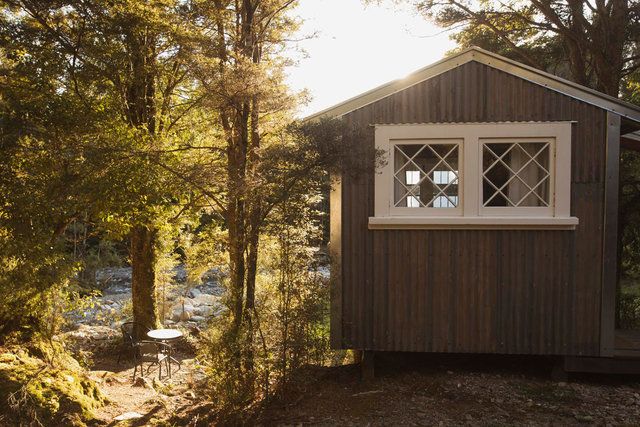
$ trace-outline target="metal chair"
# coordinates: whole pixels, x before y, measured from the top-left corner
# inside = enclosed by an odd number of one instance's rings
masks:
[[[133,379],[135,383],[136,373],[139,366],[140,370],[140,376],[144,376],[144,363],[146,362],[150,363],[147,369],[147,374],[148,374],[152,366],[158,364],[158,378],[162,380],[162,365],[164,361],[169,378],[171,378],[171,367],[170,363],[171,353],[171,346],[164,343],[153,341],[139,341],[134,346],[134,372]]]
[[[123,344],[121,347],[118,357],[117,363],[119,364],[123,352],[129,351],[132,358],[135,360],[135,345],[146,338],[146,334],[151,330],[140,323],[134,322],[126,322],[121,325],[121,329],[123,338]]]

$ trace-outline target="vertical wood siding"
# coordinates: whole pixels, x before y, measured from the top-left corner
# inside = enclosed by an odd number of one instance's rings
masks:
[[[571,214],[581,221],[575,231],[495,230],[368,230],[368,217],[374,215],[374,174],[356,179],[345,175],[343,182],[342,241],[342,324],[343,342],[346,347],[375,350],[406,351],[582,355],[599,355],[601,281],[606,113],[601,109],[475,62],[471,62],[345,115],[348,121],[360,125],[402,123],[526,121],[575,121],[572,134]]]

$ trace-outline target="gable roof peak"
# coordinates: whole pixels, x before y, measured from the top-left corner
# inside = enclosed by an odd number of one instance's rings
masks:
[[[584,102],[594,105],[640,123],[640,107],[626,102],[568,80],[518,62],[478,47],[473,46],[451,55],[416,71],[402,78],[389,82],[328,108],[313,114],[302,120],[307,121],[330,117],[339,117],[450,70],[472,61],[477,62],[502,71]]]

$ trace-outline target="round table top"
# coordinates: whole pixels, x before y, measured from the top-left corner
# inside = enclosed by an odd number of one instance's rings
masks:
[[[181,331],[174,329],[155,329],[157,330],[152,330],[147,333],[148,337],[155,339],[166,340],[178,338],[183,335]]]

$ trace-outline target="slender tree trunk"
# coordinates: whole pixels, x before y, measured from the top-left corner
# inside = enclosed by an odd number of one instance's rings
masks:
[[[254,333],[253,317],[255,306],[255,296],[257,265],[259,246],[259,240],[261,225],[262,206],[260,196],[255,188],[252,187],[250,191],[249,222],[247,238],[247,264],[246,295],[244,319],[248,334],[252,337]],[[258,128],[259,120],[259,102],[254,98],[251,103],[250,143],[247,155],[249,168],[252,178],[257,180],[258,174],[258,150],[260,146],[260,137]],[[254,358],[253,345],[248,345],[245,361],[245,365],[248,370],[252,371],[254,366]],[[255,52],[252,60],[257,63],[259,60],[259,55]]]
[[[156,288],[155,267],[157,258],[156,249],[156,243],[157,231],[144,226],[140,225],[133,228],[130,234],[131,246],[132,290],[132,297],[133,315],[134,321],[144,325],[150,328],[154,328],[158,325],[157,308],[155,293]]]
[[[234,328],[239,331],[242,324],[243,309],[244,305],[243,301],[245,284],[246,217],[246,167],[247,135],[246,126],[242,126],[247,122],[248,111],[241,114],[237,114],[228,121],[237,123],[237,127],[229,132],[227,153],[228,159],[227,173],[228,185],[228,196],[229,200],[226,219],[228,228],[230,269],[231,292]]]
[[[243,319],[248,336],[253,337],[254,333],[254,324],[253,320],[255,305],[255,295],[259,239],[260,218],[259,201],[254,199],[249,217],[249,226],[247,250],[247,264],[246,268],[247,272],[246,283],[246,296]],[[253,371],[254,365],[254,352],[252,343],[249,343],[245,356],[244,364],[247,371]]]
[[[244,226],[242,202],[238,200],[230,200],[231,203],[227,212],[227,218],[229,246],[230,280],[234,328],[239,331],[242,321],[245,272],[244,247]]]
[[[247,261],[246,294],[246,298],[244,316],[245,320],[250,321],[255,305],[255,286],[257,270],[258,249],[259,241],[259,221],[257,209],[251,211],[250,220],[250,230],[248,234],[247,257]]]

